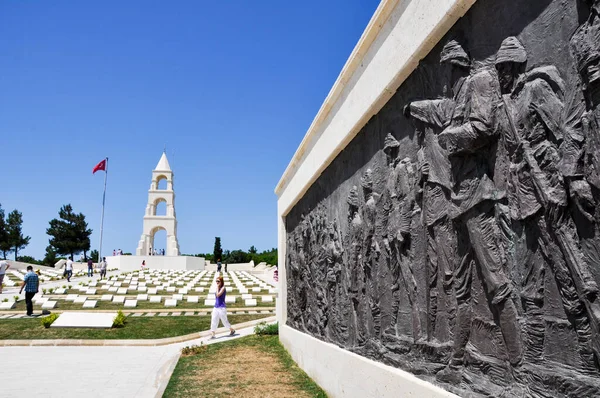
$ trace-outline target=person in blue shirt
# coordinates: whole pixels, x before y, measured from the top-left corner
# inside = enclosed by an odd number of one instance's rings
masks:
[[[24,278],[23,282],[21,286],[19,294],[25,289],[25,293],[27,312],[27,316],[33,316],[33,305],[32,300],[35,295],[38,291],[39,285],[39,280],[38,275],[34,272],[32,266],[27,266],[27,273]]]

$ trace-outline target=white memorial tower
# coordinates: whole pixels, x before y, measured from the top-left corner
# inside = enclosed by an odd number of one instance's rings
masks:
[[[177,239],[177,224],[175,208],[174,206],[175,196],[173,184],[173,173],[168,162],[166,154],[164,151],[152,174],[152,180],[148,195],[148,201],[143,221],[143,231],[136,252],[136,256],[147,256],[155,248],[154,241],[155,233],[160,230],[165,230],[167,235],[167,239],[165,251],[165,256],[179,256],[179,245]],[[162,202],[166,202],[166,215],[156,215],[157,205]],[[166,189],[159,189],[159,182],[166,179]]]

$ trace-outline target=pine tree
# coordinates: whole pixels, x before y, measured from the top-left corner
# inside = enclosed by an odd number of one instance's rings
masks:
[[[221,238],[219,237],[215,237],[215,241],[213,253],[214,255],[214,260],[218,262],[219,261],[221,261],[223,253],[223,251],[221,247]]]
[[[22,213],[14,209],[10,214],[9,212],[6,222],[6,228],[8,236],[8,240],[10,247],[14,252],[15,256],[15,261],[17,261],[18,256],[18,252],[26,247],[29,243],[31,238],[28,236],[24,236],[22,232],[22,225],[23,221],[22,217]]]
[[[59,214],[60,219],[54,219],[49,222],[50,226],[45,233],[51,236],[49,243],[55,250],[57,254],[72,256],[79,253],[84,252],[84,257],[87,257],[86,253],[90,248],[90,237],[92,230],[88,228],[88,224],[85,220],[85,216],[81,213],[77,214],[73,212],[73,207],[69,204],[61,207]]]

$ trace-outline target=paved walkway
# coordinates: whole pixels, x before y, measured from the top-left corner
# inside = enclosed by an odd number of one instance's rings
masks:
[[[207,337],[170,345],[151,347],[87,347],[77,346],[55,347],[0,347],[0,357],[2,361],[0,397],[13,397],[22,395],[52,397],[134,397],[141,398],[162,396],[174,368],[179,358],[181,348],[186,346],[217,343],[253,334],[253,326],[238,331],[234,337],[228,337],[226,330],[213,340]]]

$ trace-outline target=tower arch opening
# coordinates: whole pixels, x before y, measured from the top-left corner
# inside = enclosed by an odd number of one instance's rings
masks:
[[[157,177],[157,181],[156,184],[157,190],[167,190],[168,188],[168,180],[166,176],[165,175],[161,175]]]
[[[154,201],[153,208],[154,210],[152,215],[157,216],[167,216],[167,202],[165,198],[158,198]]]
[[[152,253],[147,253],[150,255],[158,254],[158,255],[162,254],[162,250],[165,250],[165,255],[167,252],[167,230],[163,227],[159,226],[152,229],[151,234],[151,240],[150,238],[151,248]],[[156,253],[154,252],[156,249]]]

